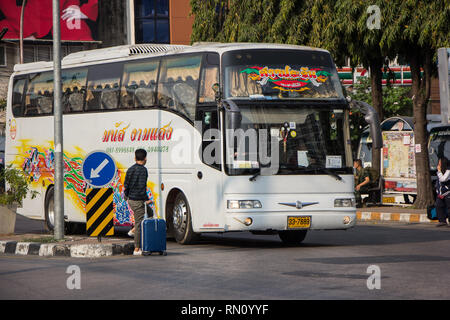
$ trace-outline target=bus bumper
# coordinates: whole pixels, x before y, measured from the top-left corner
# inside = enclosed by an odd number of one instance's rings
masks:
[[[299,212],[258,212],[226,213],[225,231],[266,231],[275,230],[273,231],[289,230],[288,225],[288,217],[310,217],[310,227],[305,229],[316,230],[344,230],[354,227],[356,223],[356,210],[349,208],[349,210],[312,212],[305,211]]]

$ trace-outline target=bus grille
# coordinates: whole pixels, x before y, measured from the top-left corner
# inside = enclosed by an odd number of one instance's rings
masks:
[[[174,45],[152,44],[138,44],[140,45],[135,45],[130,47],[130,51],[129,55],[143,54],[156,53],[181,50],[186,48],[190,46],[180,45]]]

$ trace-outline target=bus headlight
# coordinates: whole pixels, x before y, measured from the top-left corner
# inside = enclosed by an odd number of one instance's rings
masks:
[[[230,209],[247,209],[262,208],[261,202],[258,200],[228,200],[227,203],[227,208]]]
[[[334,204],[335,207],[353,207],[354,205],[354,199],[335,199]]]

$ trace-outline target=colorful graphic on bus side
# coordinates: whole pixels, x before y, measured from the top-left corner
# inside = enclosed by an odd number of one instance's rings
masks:
[[[35,146],[24,140],[21,147],[18,147],[18,154],[12,164],[14,167],[22,169],[31,182],[31,187],[35,189],[39,189],[44,185],[46,186],[54,184],[54,148],[52,143],[47,149],[40,146]],[[64,164],[65,168],[64,181],[64,187],[65,191],[70,197],[74,206],[85,213],[86,199],[85,191],[86,183],[82,176],[81,169],[82,163],[86,153],[76,147],[77,154],[71,154],[64,151]],[[119,226],[129,226],[134,225],[134,216],[131,209],[124,197],[124,190],[125,170],[118,169],[116,176],[111,183],[114,193],[113,197],[114,207],[114,225]],[[158,195],[154,192],[156,184],[149,182],[147,184],[147,193],[149,197],[153,202],[153,210],[157,213],[156,199]],[[124,167],[118,164],[119,169]]]

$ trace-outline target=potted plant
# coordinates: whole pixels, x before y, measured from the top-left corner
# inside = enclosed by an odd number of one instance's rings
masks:
[[[16,211],[17,207],[22,205],[22,202],[29,193],[33,200],[39,192],[31,190],[30,189],[27,178],[21,170],[13,169],[11,165],[5,168],[0,168],[0,234],[7,234],[14,233],[16,217]]]

